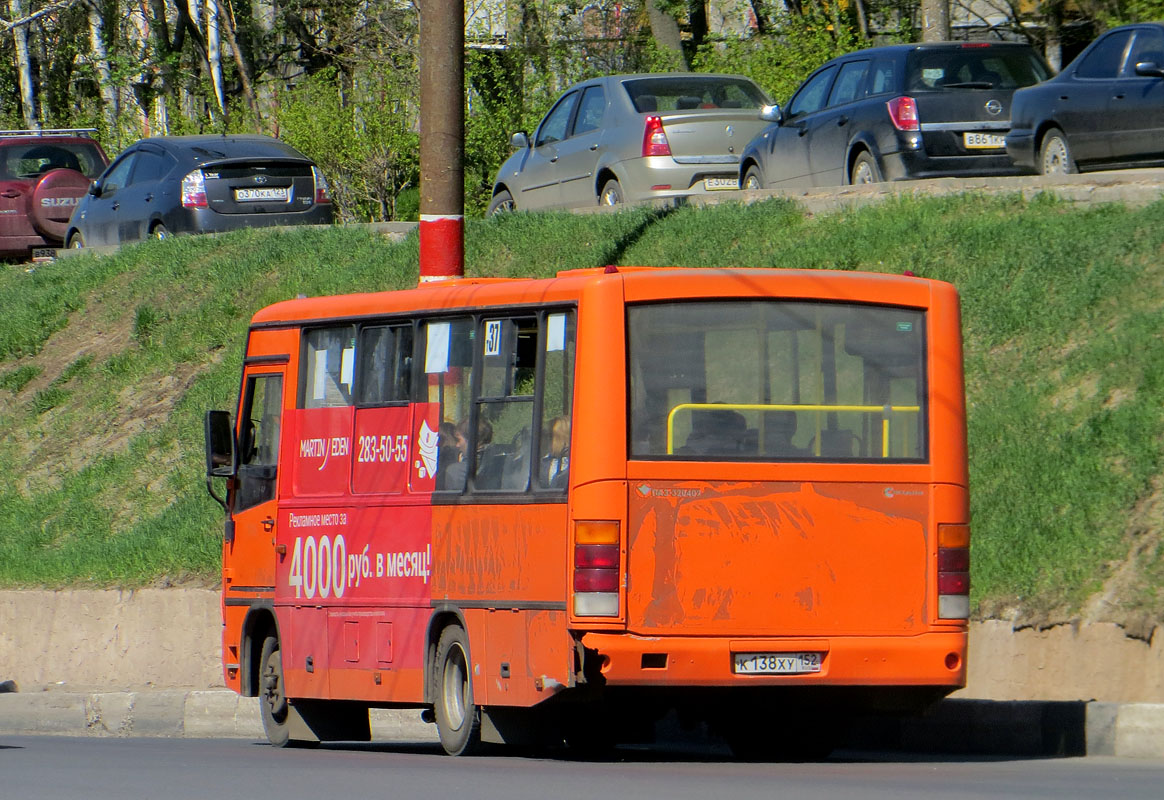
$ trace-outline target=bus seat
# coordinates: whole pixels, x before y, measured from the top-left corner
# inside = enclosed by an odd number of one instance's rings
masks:
[[[692,431],[683,447],[677,452],[681,454],[704,455],[734,455],[743,452],[743,445],[747,430],[746,420],[739,412],[728,409],[698,410],[692,414]]]

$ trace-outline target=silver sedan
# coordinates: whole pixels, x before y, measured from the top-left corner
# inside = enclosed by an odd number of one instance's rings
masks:
[[[771,102],[756,83],[743,76],[697,73],[611,75],[581,82],[568,89],[542,120],[532,138],[525,132],[514,133],[510,143],[517,151],[500,167],[489,212],[581,207],[687,196],[738,188],[738,159],[745,145],[766,126],[759,113]]]

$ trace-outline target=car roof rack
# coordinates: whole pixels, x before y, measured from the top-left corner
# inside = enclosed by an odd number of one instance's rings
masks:
[[[91,134],[96,133],[97,128],[73,128],[51,129],[47,128],[45,129],[13,130],[0,130],[0,137],[57,136],[78,136],[86,138],[92,138]]]

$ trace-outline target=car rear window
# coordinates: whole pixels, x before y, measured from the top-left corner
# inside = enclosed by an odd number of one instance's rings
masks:
[[[1050,73],[1043,61],[1031,49],[1016,47],[996,47],[987,46],[964,46],[946,49],[923,49],[911,53],[907,63],[907,89],[912,92],[932,90],[937,91],[981,89],[1015,89],[1035,84],[1048,78]]]
[[[54,169],[64,168],[78,171],[90,178],[95,178],[107,165],[95,143],[81,142],[39,141],[30,143],[10,144],[0,148],[0,178],[10,180],[26,180],[35,179]]]
[[[646,113],[705,108],[734,108],[757,109],[769,102],[757,84],[742,78],[700,76],[696,74],[627,80],[623,85],[639,113]]]

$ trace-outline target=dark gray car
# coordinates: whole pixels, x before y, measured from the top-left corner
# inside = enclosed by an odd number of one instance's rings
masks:
[[[150,137],[130,145],[94,182],[71,216],[65,241],[70,248],[117,244],[177,233],[221,232],[246,227],[305,224],[331,224],[334,212],[326,181],[310,159],[284,142],[262,135],[203,136]]]
[[[832,59],[809,76],[784,108],[767,113],[773,124],[747,146],[740,168],[741,187],[748,189],[787,186],[823,186],[948,176],[1003,175],[1019,172],[1005,152],[1005,136],[1010,126],[1010,102],[1015,89],[1040,82],[1050,74],[1045,62],[1027,44],[995,42],[896,45],[867,49]]]
[[[1055,78],[1016,93],[1014,99],[1013,126],[1006,140],[1008,152],[1017,165],[1031,171],[1050,174],[1134,166],[1158,165],[1164,163],[1164,23],[1146,23],[1115,28],[1100,36]]]
[[[736,189],[739,158],[745,144],[766,125],[759,113],[770,101],[761,88],[744,76],[692,73],[609,75],[575,84],[554,104],[531,138],[524,132],[515,133],[510,143],[518,150],[503,164],[496,179],[489,211],[567,208],[677,197]]]

